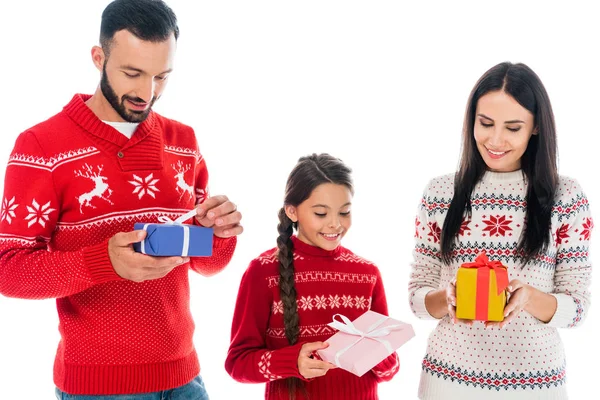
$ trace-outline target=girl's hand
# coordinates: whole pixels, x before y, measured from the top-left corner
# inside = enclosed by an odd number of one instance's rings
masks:
[[[325,342],[312,342],[304,344],[301,348],[298,359],[298,368],[300,375],[307,379],[323,376],[331,369],[337,368],[336,366],[330,363],[313,358],[313,352],[318,350],[327,348],[329,344]]]

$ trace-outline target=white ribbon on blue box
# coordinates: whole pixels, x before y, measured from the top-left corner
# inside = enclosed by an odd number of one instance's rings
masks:
[[[134,230],[143,230],[147,232],[146,238],[142,241],[134,244],[134,250],[140,253],[155,256],[211,256],[213,244],[213,229],[198,226],[182,224],[183,222],[195,216],[197,211],[194,209],[174,220],[162,215],[157,219],[162,223],[138,223],[134,224]]]

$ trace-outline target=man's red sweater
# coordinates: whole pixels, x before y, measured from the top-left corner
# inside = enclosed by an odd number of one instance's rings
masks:
[[[18,138],[8,163],[0,219],[0,293],[6,296],[31,299],[56,298],[61,338],[55,360],[54,381],[58,388],[69,394],[94,395],[138,393],[165,390],[186,384],[199,373],[199,364],[192,340],[194,326],[189,307],[188,267],[204,275],[213,275],[225,267],[233,255],[237,239],[214,238],[213,256],[208,258],[192,258],[190,263],[176,268],[164,278],[140,283],[125,280],[115,273],[108,255],[107,242],[115,233],[131,231],[135,222],[157,222],[160,215],[174,219],[204,200],[207,195],[208,172],[191,128],[152,112],[129,139],[99,119],[86,105],[87,95],[76,95],[60,113],[21,134]]]

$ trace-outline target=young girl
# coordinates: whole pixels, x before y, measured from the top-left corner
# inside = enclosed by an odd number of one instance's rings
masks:
[[[565,376],[565,356],[557,328],[569,328],[581,324],[589,307],[591,267],[588,257],[590,234],[593,225],[586,197],[576,180],[557,175],[555,123],[548,95],[537,75],[524,64],[501,63],[488,71],[480,78],[471,94],[466,112],[461,163],[457,173],[433,179],[425,189],[416,223],[416,244],[409,286],[411,308],[418,317],[441,319],[429,340],[423,363],[419,399],[566,399]],[[456,296],[454,280],[460,264],[473,261],[483,250],[491,260],[498,260],[509,269],[509,300],[504,313],[506,319],[498,324],[456,320],[455,314]]]
[[[265,252],[251,262],[241,281],[232,327],[231,343],[225,366],[229,374],[236,380],[242,382],[267,382],[265,399],[358,400],[377,399],[377,383],[390,380],[399,370],[399,361],[395,352],[360,378],[313,356],[313,352],[327,347],[325,341],[336,332],[327,325],[336,313],[342,314],[353,320],[369,310],[387,315],[387,304],[381,277],[377,267],[341,246],[340,242],[351,226],[351,203],[353,192],[350,170],[339,160],[327,154],[302,157],[288,178],[283,208],[279,212],[277,247]],[[298,235],[293,235],[295,227]]]

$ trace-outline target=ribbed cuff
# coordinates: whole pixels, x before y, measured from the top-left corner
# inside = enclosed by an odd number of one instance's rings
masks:
[[[213,250],[222,249],[231,246],[235,248],[237,241],[237,236],[235,236],[227,238],[223,238],[215,236],[213,236]]]
[[[379,381],[388,381],[392,379],[394,375],[398,372],[400,367],[399,358],[397,354],[393,353],[378,364],[374,367],[373,367],[372,371],[375,375]]]
[[[108,239],[98,244],[88,247],[83,250],[84,254],[84,261],[90,272],[92,278],[95,283],[98,284],[110,281],[123,280],[115,271],[110,260],[108,252]]]
[[[562,293],[548,293],[557,299],[557,307],[554,315],[550,321],[546,325],[551,327],[560,328],[571,327],[575,325],[577,315],[577,305],[574,300],[573,297]]]
[[[295,377],[305,380],[303,376],[299,374],[298,365],[298,359],[301,348],[304,343],[297,343],[297,344],[273,351],[271,356],[270,365],[270,370],[272,374],[280,376],[284,378]]]
[[[410,305],[413,312],[418,318],[423,319],[436,319],[427,310],[425,304],[425,297],[427,294],[436,289],[429,287],[422,287],[424,288],[417,289],[412,295],[410,299]]]

